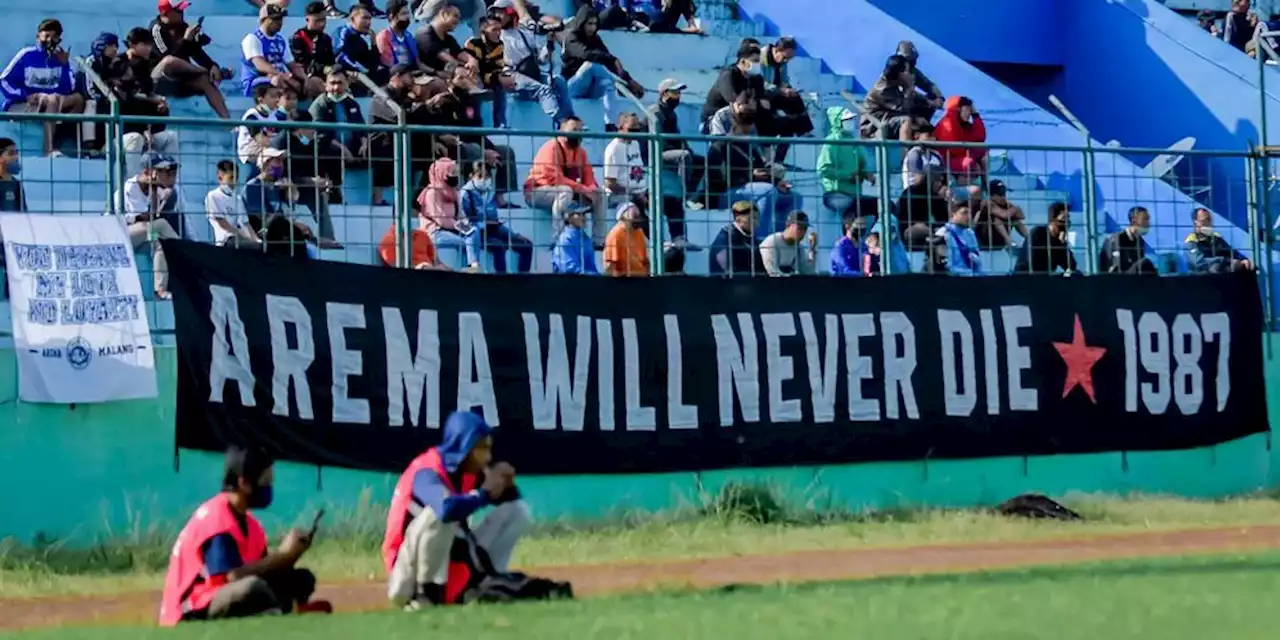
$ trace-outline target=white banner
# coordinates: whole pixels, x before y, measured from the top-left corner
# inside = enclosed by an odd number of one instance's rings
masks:
[[[18,362],[19,400],[48,403],[86,403],[157,397],[153,346],[133,249],[120,219],[111,216],[40,215],[0,215],[0,228],[4,241],[15,352]]]

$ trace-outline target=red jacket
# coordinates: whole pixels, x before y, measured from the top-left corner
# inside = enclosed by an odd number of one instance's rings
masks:
[[[936,139],[941,142],[982,143],[986,142],[986,129],[981,117],[975,113],[971,123],[966,124],[960,119],[959,110],[961,97],[953,96],[946,101],[944,115],[935,128]],[[945,160],[952,173],[967,174],[973,165],[984,159],[987,153],[986,149],[966,148],[946,148],[941,150]]]

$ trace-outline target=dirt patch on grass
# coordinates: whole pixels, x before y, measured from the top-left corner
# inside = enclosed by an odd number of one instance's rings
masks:
[[[576,594],[586,596],[677,587],[709,588],[734,584],[763,584],[861,579],[891,576],[965,572],[1105,560],[1256,551],[1280,549],[1280,527],[1251,527],[1100,536],[1062,540],[922,546],[918,547],[814,551],[772,555],[749,555],[695,560],[537,568],[530,573],[573,582]],[[0,630],[53,626],[107,624],[153,624],[160,599],[157,592],[140,592],[108,596],[31,598],[0,601]],[[339,612],[380,610],[387,607],[383,583],[321,584],[316,597],[331,600]]]

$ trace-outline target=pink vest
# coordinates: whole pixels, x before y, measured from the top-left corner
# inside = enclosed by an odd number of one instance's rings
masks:
[[[259,522],[250,514],[246,514],[247,535],[243,534],[225,493],[220,493],[199,507],[180,533],[172,551],[164,588],[159,616],[160,626],[172,626],[181,621],[185,612],[202,610],[210,604],[214,595],[223,585],[209,583],[202,554],[202,546],[216,535],[229,534],[233,536],[242,561],[246,564],[258,561],[267,554],[267,537]]]
[[[403,545],[405,532],[409,518],[409,508],[412,503],[413,480],[418,471],[429,469],[438,474],[447,488],[455,495],[468,493],[475,489],[477,478],[476,474],[464,474],[461,490],[453,486],[442,460],[436,448],[432,448],[412,461],[397,482],[390,506],[382,550],[385,569],[389,575],[394,567],[399,548]]]

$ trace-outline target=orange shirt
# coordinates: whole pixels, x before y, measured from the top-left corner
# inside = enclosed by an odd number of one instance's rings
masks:
[[[538,150],[523,190],[529,192],[538,187],[557,186],[568,186],[579,192],[599,190],[586,150],[581,147],[573,149],[561,144],[557,139],[551,139]]]
[[[428,233],[420,229],[415,229],[411,235],[411,260],[409,264],[410,269],[420,264],[425,263],[435,265],[437,258],[436,248]],[[391,225],[379,243],[378,252],[383,262],[388,266],[396,267],[396,248],[395,226]]]
[[[604,251],[604,260],[606,271],[616,276],[646,277],[650,275],[650,265],[647,236],[642,229],[632,228],[630,224],[624,222],[617,225],[607,234]]]

